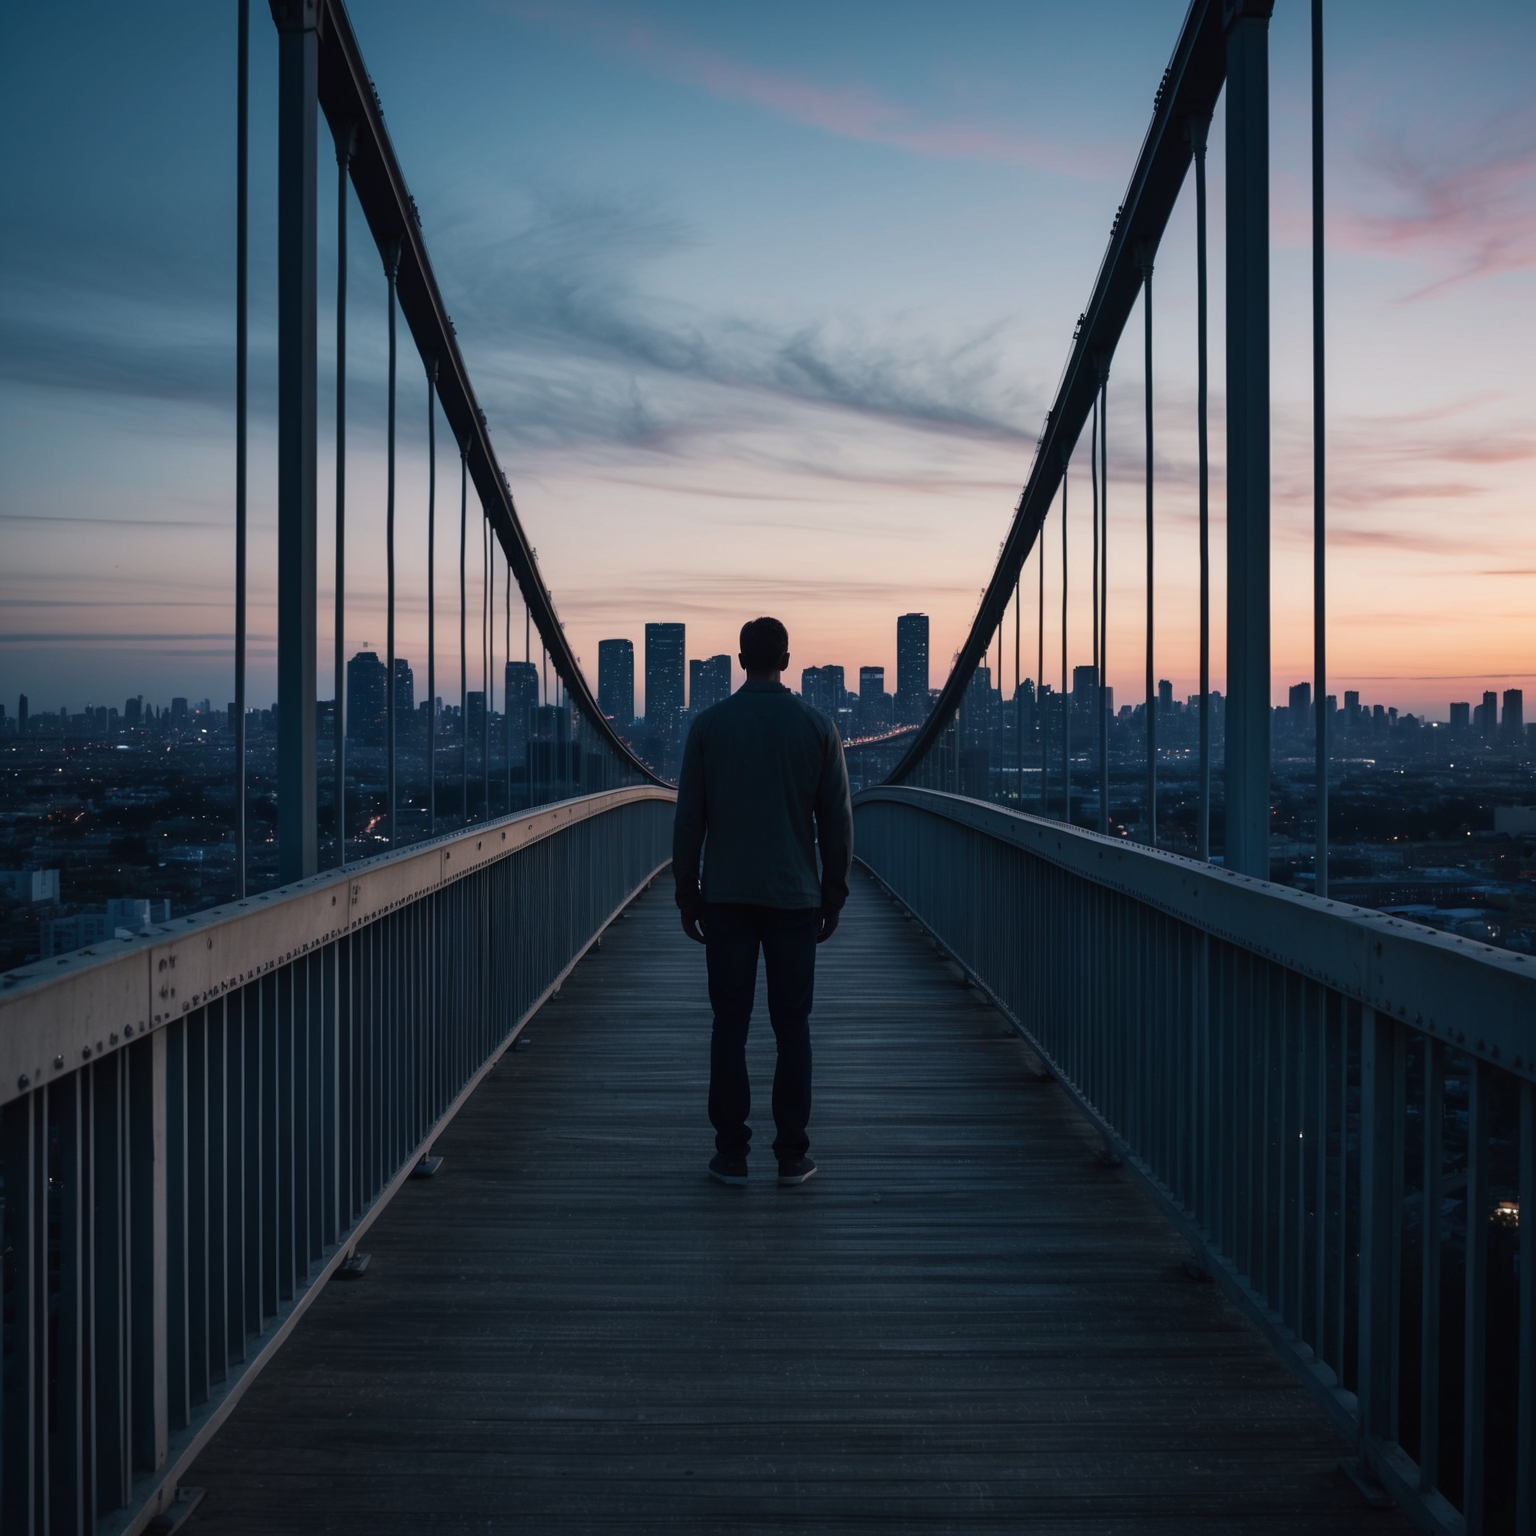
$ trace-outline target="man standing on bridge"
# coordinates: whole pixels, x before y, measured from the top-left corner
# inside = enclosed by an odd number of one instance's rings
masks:
[[[739,659],[747,680],[735,694],[696,717],[685,744],[674,827],[673,870],[684,932],[706,947],[709,994],[713,1012],[709,1114],[718,1147],[708,1173],[721,1184],[746,1184],[750,1096],[745,1047],[755,990],[759,947],[765,960],[769,1014],[778,1047],[772,1099],[780,1184],[801,1184],[817,1171],[807,1152],[811,1089],[810,1016],[817,944],[832,936],[848,894],[847,875],[852,853],[852,815],[847,775],[837,726],[780,683],[789,662],[787,629],[779,620],[762,616],[742,626]]]

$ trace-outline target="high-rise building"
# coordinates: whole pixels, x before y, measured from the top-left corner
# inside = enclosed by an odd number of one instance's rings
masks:
[[[804,667],[801,676],[801,696],[809,706],[835,719],[839,710],[843,705],[843,684],[844,672],[842,666]]]
[[[623,638],[599,640],[599,708],[621,730],[629,728],[634,722],[634,646],[631,640]]]
[[[1298,730],[1303,730],[1307,727],[1311,708],[1311,683],[1303,682],[1289,688],[1289,711],[1292,725]]]
[[[467,691],[466,702],[466,730],[465,739],[470,758],[472,777],[475,772],[482,750],[486,725],[486,696],[483,690]]]
[[[1344,697],[1344,724],[1346,728],[1353,729],[1359,721],[1360,715],[1360,696],[1358,690],[1346,690]]]
[[[861,666],[859,670],[858,710],[861,727],[868,731],[882,729],[890,724],[892,701],[884,686],[885,670],[883,666]]]
[[[182,730],[186,728],[189,722],[188,717],[188,705],[185,697],[174,697],[171,701],[171,727],[175,730]]]
[[[29,704],[28,695],[21,693],[18,700],[18,723],[17,728],[19,736],[27,736],[29,723]]]
[[[929,704],[929,619],[926,614],[913,612],[899,616],[897,622],[897,684],[895,700],[899,717],[905,721],[919,721],[926,717]]]
[[[728,654],[721,654],[702,660],[694,659],[689,661],[689,708],[691,713],[696,714],[730,697],[731,691],[731,660]]]
[[[1508,689],[1503,695],[1502,733],[1505,740],[1511,744],[1518,745],[1523,741],[1524,735],[1523,708],[1523,689]]]
[[[349,741],[364,745],[382,745],[386,731],[386,668],[375,651],[364,651],[356,654],[347,664],[346,734]]]
[[[1091,714],[1095,706],[1098,684],[1098,670],[1093,664],[1074,666],[1072,673],[1072,703],[1075,709]]]
[[[649,733],[667,734],[674,730],[677,720],[684,708],[685,645],[686,628],[683,623],[646,623],[645,630],[645,712]]]
[[[125,729],[137,729],[141,722],[143,705],[142,696],[135,696],[126,700],[123,718]]]
[[[509,761],[515,768],[525,765],[527,744],[531,736],[533,717],[539,701],[539,679],[537,666],[529,662],[508,662],[504,670],[504,695],[506,746]]]
[[[1158,711],[1160,716],[1167,716],[1172,714],[1174,706],[1173,691],[1171,680],[1161,679],[1158,683],[1157,691]]]
[[[394,662],[394,673],[395,687],[394,692],[397,727],[397,733],[402,722],[409,721],[414,712],[414,679],[412,669],[407,661],[397,657]]]
[[[1497,735],[1498,715],[1498,700],[1497,693],[1493,691],[1484,691],[1481,709],[1481,733],[1485,738],[1492,739]]]
[[[1449,724],[1452,731],[1467,732],[1470,728],[1470,701],[1466,702],[1451,702],[1449,706]]]

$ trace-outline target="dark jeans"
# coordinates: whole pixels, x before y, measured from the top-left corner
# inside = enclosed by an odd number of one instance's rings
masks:
[[[754,998],[759,947],[765,959],[769,1015],[778,1045],[772,1096],[772,1108],[777,1134],[772,1148],[781,1162],[805,1153],[809,1144],[806,1131],[811,1105],[811,1054],[809,1026],[820,915],[818,909],[790,910],[735,904],[707,905],[702,918],[713,1019],[709,1113],[720,1154],[745,1156],[752,1133],[746,1122],[752,1104],[745,1049]]]

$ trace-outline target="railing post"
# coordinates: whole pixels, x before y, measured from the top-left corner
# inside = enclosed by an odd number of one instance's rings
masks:
[[[1225,715],[1225,867],[1263,880],[1269,877],[1270,609],[1269,548],[1269,278],[1268,27],[1274,0],[1225,0],[1227,60],[1226,113],[1227,415],[1228,465],[1227,522],[1227,699]]]
[[[132,1446],[135,1468],[141,1472],[156,1472],[164,1465],[168,1447],[168,1304],[167,1107],[167,1039],[163,1027],[129,1049],[129,1156]]]
[[[279,113],[278,260],[279,297],[278,610],[278,784],[279,880],[285,884],[314,874],[318,869],[316,759],[317,439],[317,183],[318,0],[270,0],[279,35]]]
[[[1390,1017],[1367,1008],[1362,1019],[1360,1142],[1360,1257],[1358,1317],[1358,1387],[1362,1456],[1371,1441],[1391,1445],[1398,1439],[1400,1270],[1405,1064],[1403,1030]]]

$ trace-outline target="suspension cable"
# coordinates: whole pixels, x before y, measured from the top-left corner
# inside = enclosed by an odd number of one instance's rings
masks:
[[[1157,847],[1157,727],[1158,697],[1156,691],[1154,648],[1154,406],[1153,383],[1153,262],[1150,252],[1145,252],[1142,261],[1143,283],[1146,523],[1146,620],[1145,653],[1146,717],[1146,834],[1149,847]]]
[[[467,542],[467,441],[461,445],[461,502],[459,568],[460,710],[459,722],[461,742],[461,816],[463,825],[469,822],[468,793],[467,634],[466,546]]]
[[[438,359],[435,353],[427,360],[428,384],[428,433],[429,467],[427,579],[428,595],[427,736],[429,836],[436,833],[435,791],[436,787],[436,750],[437,726],[435,680],[435,497],[436,475],[435,447],[436,385],[438,373]]]
[[[1071,824],[1070,797],[1070,702],[1068,660],[1068,599],[1069,595],[1068,512],[1068,483],[1071,458],[1064,452],[1062,487],[1062,573],[1061,650],[1062,693],[1061,702],[1062,726],[1062,758],[1064,778],[1064,797],[1063,820]]]
[[[481,820],[489,820],[489,731],[492,696],[491,685],[492,626],[491,619],[493,570],[490,552],[491,530],[488,519],[482,518],[482,616],[481,620],[482,680],[482,719],[481,742],[482,792]]]
[[[1210,621],[1208,386],[1206,147],[1208,119],[1195,117],[1189,124],[1195,162],[1197,282],[1197,430],[1199,561],[1199,773],[1197,824],[1197,857],[1204,862],[1210,859],[1210,684],[1209,677]]]
[[[1322,0],[1313,0],[1311,12],[1312,48],[1312,174],[1314,538],[1314,654],[1316,802],[1315,895],[1328,896],[1329,803],[1328,768],[1329,761],[1326,651],[1327,629],[1326,588],[1326,502],[1325,457],[1326,449],[1324,279],[1324,105]]]
[[[1111,727],[1107,659],[1108,613],[1108,497],[1109,483],[1107,453],[1107,395],[1108,361],[1102,354],[1098,360],[1098,391],[1095,406],[1099,462],[1101,541],[1100,578],[1100,634],[1099,653],[1101,673],[1098,706],[1100,797],[1100,830],[1106,834],[1109,830],[1109,736]]]
[[[235,503],[235,552],[234,719],[236,824],[236,885],[239,900],[247,897],[247,765],[246,730],[247,586],[247,525],[248,319],[249,186],[249,0],[238,0],[237,32],[236,387]]]
[[[1022,570],[1016,578],[1015,599],[1015,736],[1017,783],[1016,807],[1022,812],[1023,806],[1023,704],[1021,680],[1021,612]]]
[[[397,818],[397,687],[395,675],[396,614],[395,521],[396,483],[396,380],[397,366],[396,289],[400,256],[400,240],[396,238],[387,243],[384,252],[388,291],[387,477],[386,510],[387,606],[387,664],[386,677],[388,842],[392,850],[399,845]]]
[[[1106,831],[1107,806],[1102,787],[1104,741],[1103,718],[1103,688],[1104,676],[1102,660],[1101,565],[1105,553],[1101,547],[1101,502],[1099,476],[1099,427],[1098,398],[1095,394],[1090,432],[1090,456],[1093,534],[1092,602],[1094,687],[1095,706],[1098,717],[1095,732],[1100,760],[1098,765],[1100,781],[1098,831]]]
[[[1045,592],[1045,520],[1042,519],[1041,531],[1037,539],[1039,559],[1038,582],[1038,609],[1036,713],[1041,747],[1041,775],[1039,799],[1039,810],[1042,817],[1048,816],[1047,774],[1048,762],[1048,725],[1044,696],[1044,614]]]
[[[347,312],[348,258],[348,175],[356,137],[355,123],[349,122],[340,126],[336,135],[338,171],[337,224],[335,502],[334,684],[333,725],[333,789],[338,868],[346,863],[345,642],[345,525]]]

